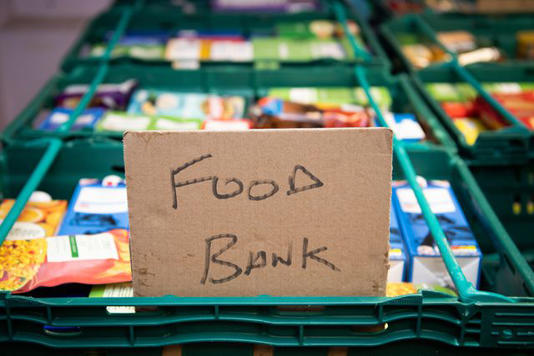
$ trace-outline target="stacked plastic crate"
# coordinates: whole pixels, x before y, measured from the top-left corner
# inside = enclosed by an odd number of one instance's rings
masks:
[[[222,349],[235,354],[257,353],[256,344],[268,345],[274,353],[288,352],[285,347],[322,347],[319,351],[326,354],[344,347],[373,347],[376,352],[389,350],[389,343],[419,339],[462,347],[533,347],[534,307],[534,274],[527,261],[530,255],[518,249],[528,247],[528,239],[511,239],[473,176],[473,171],[502,220],[515,232],[519,218],[501,213],[500,201],[509,197],[496,187],[509,184],[507,157],[524,170],[530,147],[528,131],[506,113],[512,127],[480,137],[481,144],[468,147],[424,88],[425,75],[438,82],[467,81],[492,105],[496,105],[484,88],[477,84],[477,75],[452,62],[439,69],[439,77],[412,68],[404,74],[391,75],[389,60],[372,30],[355,9],[340,1],[299,1],[305,11],[295,14],[272,13],[269,9],[222,13],[207,2],[118,2],[90,24],[64,60],[60,71],[2,134],[2,195],[17,199],[0,228],[0,241],[4,240],[33,191],[40,188],[57,198],[69,199],[80,178],[101,178],[110,174],[124,175],[121,133],[95,127],[76,128],[79,118],[102,92],[102,83],[125,87],[134,78],[138,87],[176,92],[242,96],[248,109],[258,99],[274,92],[293,100],[292,88],[335,89],[339,92],[357,90],[358,103],[370,107],[379,125],[388,126],[392,121],[385,109],[413,114],[424,134],[414,139],[399,136],[394,139],[394,179],[408,181],[458,295],[422,291],[398,297],[284,297],[186,298],[174,296],[151,298],[35,298],[3,292],[0,296],[0,340],[46,345],[56,348],[153,348],[184,343],[185,353],[210,352],[209,342],[219,341]],[[345,55],[272,58],[267,55],[235,58],[227,54],[218,59],[181,57],[155,41],[150,48],[129,45],[124,41],[140,35],[167,40],[168,34],[217,33],[232,37],[236,34],[268,33],[274,28],[293,29],[295,25],[317,21],[333,23],[344,39]],[[483,254],[478,288],[467,278],[450,246],[439,220],[433,212],[417,179],[416,175],[450,182]],[[84,87],[76,102],[56,128],[47,128],[38,122],[39,112],[55,108],[58,94],[81,83]],[[108,306],[136,306],[137,312],[125,314],[109,313]],[[495,156],[501,156],[499,182],[492,180]],[[428,32],[427,19],[416,17],[414,26]],[[524,182],[513,187],[523,200]],[[532,187],[532,176],[521,171],[520,176]],[[391,24],[383,30],[397,33]],[[360,31],[357,36],[352,28],[354,23]],[[248,343],[240,347],[229,343]],[[399,49],[398,58],[405,58]]]

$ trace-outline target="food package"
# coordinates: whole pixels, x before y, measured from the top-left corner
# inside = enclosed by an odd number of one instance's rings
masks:
[[[415,283],[425,283],[431,285],[439,285],[444,287],[455,288],[432,235],[422,213],[413,191],[409,185],[403,181],[393,182],[393,199],[404,241],[407,247],[408,257],[408,281]],[[462,210],[448,181],[426,181],[419,179],[423,188],[423,193],[444,232],[452,251],[466,278],[474,285],[478,284],[482,254]]]
[[[9,291],[16,293],[27,292],[38,287],[50,287],[68,283],[101,284],[124,282],[131,280],[130,256],[129,250],[128,231],[123,229],[116,229],[108,232],[92,235],[68,235],[40,238],[13,240],[7,240],[0,248],[0,290]]]
[[[97,89],[89,104],[89,107],[98,107],[113,110],[125,110],[127,104],[134,89],[137,85],[137,80],[131,79],[121,83],[113,84],[100,84]],[[55,99],[55,106],[73,109],[76,108],[84,94],[89,90],[89,84],[73,84],[66,86],[63,90]]]
[[[38,126],[40,130],[49,131],[54,131],[67,121],[74,110],[73,109],[61,108],[59,107],[52,110],[42,123]],[[105,111],[100,108],[90,108],[85,110],[76,118],[75,123],[71,126],[71,131],[75,131],[87,128],[92,129],[101,118]]]

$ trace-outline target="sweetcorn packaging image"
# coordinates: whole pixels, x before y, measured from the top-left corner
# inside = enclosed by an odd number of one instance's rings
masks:
[[[407,280],[416,284],[424,283],[431,285],[438,285],[443,287],[454,288],[453,284],[436,245],[422,214],[413,191],[407,183],[402,181],[398,181],[393,183],[393,203],[397,211],[397,215],[408,253],[408,261]],[[424,183],[423,191],[425,196],[442,227],[456,259],[467,279],[474,285],[478,285],[480,270],[480,264],[482,256],[480,249],[449,183],[445,181],[429,181]]]

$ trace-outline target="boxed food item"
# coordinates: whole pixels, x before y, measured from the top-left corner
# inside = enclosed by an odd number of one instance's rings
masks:
[[[98,107],[113,110],[125,110],[127,104],[134,89],[137,85],[137,82],[134,78],[121,83],[113,84],[100,84],[97,89],[90,102],[88,107]],[[88,91],[90,85],[84,84],[74,84],[66,86],[63,90],[55,99],[55,105],[59,107],[63,107],[72,109],[76,108],[84,94]]]
[[[67,121],[74,110],[72,109],[62,108],[54,108],[41,124],[39,125],[39,129],[46,131],[54,131]],[[102,108],[90,108],[86,110],[76,118],[75,122],[71,128],[71,131],[80,130],[86,128],[93,128],[105,112]]]
[[[129,229],[126,187],[124,183],[119,177],[114,176],[110,176],[101,181],[96,179],[81,179],[78,184],[75,190],[67,211],[59,230],[58,235],[64,235],[95,234],[115,229]]]
[[[16,293],[28,292],[38,287],[51,287],[68,283],[99,284],[131,281],[131,275],[128,231],[123,229],[116,229],[106,232],[93,235],[70,235],[36,238],[20,237],[20,239],[8,239],[0,247],[0,290],[9,291]]]
[[[407,249],[409,257],[408,266],[408,281],[415,283],[425,283],[431,285],[438,285],[451,288],[455,288],[424,218],[414,193],[410,186],[404,181],[393,182],[393,202],[397,210],[399,223]],[[423,183],[423,192],[433,212],[436,216],[444,232],[455,257],[467,279],[476,286],[478,284],[482,254],[466,219],[450,185],[447,181],[429,181]]]
[[[390,215],[390,238],[389,261],[390,267],[388,273],[388,287],[390,282],[402,282],[404,279],[406,263],[406,258],[404,244],[401,233],[396,214],[396,211],[391,204]]]
[[[392,129],[397,139],[407,142],[418,142],[425,139],[425,134],[421,126],[413,114],[407,113],[398,113],[384,112],[383,117],[386,122],[388,127]],[[381,126],[378,123],[377,126]]]
[[[167,116],[185,119],[197,119],[201,120],[212,119],[238,119],[243,117],[245,108],[245,98],[238,96],[221,96],[209,94],[195,93],[182,93],[165,91],[148,89],[140,89],[133,94],[132,99],[128,107],[128,113],[152,116]]]
[[[96,131],[102,131],[123,132],[127,130],[197,130],[201,128],[202,121],[198,119],[183,119],[166,116],[148,116],[140,114],[133,114],[125,112],[111,111],[107,111],[96,127]]]

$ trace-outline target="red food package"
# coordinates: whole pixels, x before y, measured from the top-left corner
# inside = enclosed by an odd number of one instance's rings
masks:
[[[507,123],[499,113],[485,100],[479,96],[475,101],[475,107],[478,113],[479,118],[491,129],[497,130],[509,125]]]
[[[456,118],[471,117],[476,116],[475,106],[473,102],[441,102],[441,106],[446,113],[452,118]]]
[[[91,235],[69,235],[23,240],[7,240],[0,248],[0,255],[7,256],[0,268],[0,289],[13,291],[13,293],[21,293],[30,291],[38,287],[50,287],[68,283],[97,284],[117,283],[131,281],[131,274],[128,230],[115,229],[108,232]],[[13,259],[17,263],[7,263],[8,259]]]
[[[493,97],[508,111],[517,118],[523,122],[530,129],[534,129],[532,122],[532,118],[534,117],[534,92],[530,91],[525,92],[510,94],[494,94]]]

